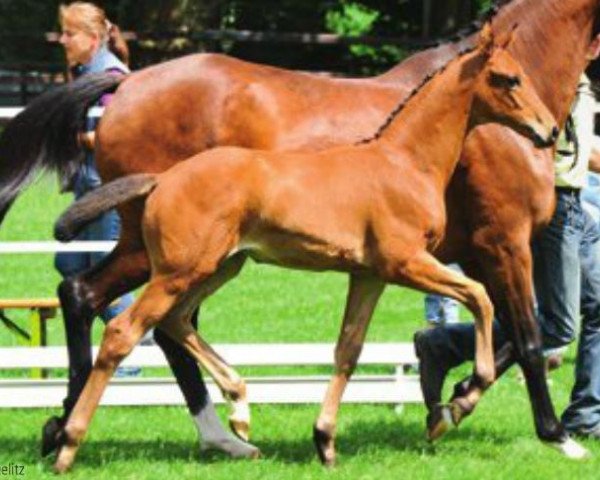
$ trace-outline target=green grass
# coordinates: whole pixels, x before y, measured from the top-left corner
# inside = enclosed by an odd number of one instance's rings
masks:
[[[256,461],[232,461],[219,454],[199,454],[195,431],[184,408],[100,408],[69,478],[152,479],[182,478],[241,479],[437,479],[513,479],[597,478],[600,467],[600,447],[591,442],[585,442],[595,455],[592,460],[578,463],[566,460],[536,440],[527,395],[514,372],[510,372],[486,396],[473,416],[433,448],[423,440],[424,406],[408,405],[399,415],[391,407],[379,405],[343,405],[339,415],[338,438],[339,466],[327,472],[316,461],[311,441],[311,426],[318,413],[319,406],[253,406],[253,440],[263,451],[263,459]],[[203,309],[201,328],[204,336],[212,342],[333,342],[336,338],[345,298],[346,280],[343,275],[302,273],[249,264],[241,275],[208,301]],[[30,410],[0,410],[0,468],[11,463],[25,465],[25,478],[54,478],[49,461],[40,461],[38,453],[39,430],[46,418],[57,410],[34,409]],[[58,196],[52,180],[44,180],[26,193],[17,203],[0,231],[0,240],[51,240],[52,222],[70,199]],[[422,295],[390,287],[383,296],[368,335],[368,341],[407,341],[422,324]],[[44,255],[3,256],[0,286],[3,297],[53,296],[59,278],[52,266],[52,257]],[[566,406],[572,381],[572,350],[565,366],[553,374],[552,395],[559,413]],[[65,344],[61,320],[49,321],[50,344]],[[15,345],[17,341],[2,328],[0,332],[0,345]],[[451,378],[456,380],[469,371],[465,367]],[[95,337],[101,333],[101,323],[96,321]]]

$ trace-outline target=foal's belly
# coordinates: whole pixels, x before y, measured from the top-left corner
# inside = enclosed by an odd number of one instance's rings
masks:
[[[357,243],[353,245],[349,242],[345,244],[327,242],[298,235],[272,233],[267,236],[257,239],[246,239],[240,242],[236,251],[244,251],[254,260],[259,263],[267,263],[287,268],[320,271],[331,270],[350,272],[369,269],[363,246]]]

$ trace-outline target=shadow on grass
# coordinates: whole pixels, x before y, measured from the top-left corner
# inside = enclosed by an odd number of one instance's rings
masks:
[[[368,422],[358,420],[351,423],[339,431],[336,440],[336,448],[339,456],[348,458],[360,455],[365,449],[383,451],[400,451],[421,454],[428,444],[424,439],[422,427],[416,423],[407,423],[403,424],[381,420]],[[315,462],[317,458],[311,435],[307,435],[305,438],[283,439],[271,439],[261,440],[258,445],[261,449],[265,458],[280,462],[302,464]]]
[[[507,432],[499,432],[482,425],[462,428],[451,432],[433,446],[425,440],[423,423],[416,419],[404,418],[400,421],[378,420],[373,421],[357,420],[351,422],[341,428],[335,442],[339,459],[348,459],[375,452],[381,454],[406,453],[417,456],[435,456],[438,451],[453,451],[464,448],[470,442],[490,442],[494,444],[506,444],[517,439]],[[82,445],[76,463],[92,468],[100,467],[110,462],[144,462],[153,463],[164,461],[179,463],[195,463],[203,465],[218,464],[233,461],[221,452],[200,452],[196,441],[179,441],[154,439],[144,440],[131,440],[119,438],[114,440],[89,440]],[[287,464],[308,464],[317,462],[316,452],[310,434],[305,437],[258,439],[256,444],[261,450],[265,461]],[[18,439],[0,436],[3,456],[15,463],[30,465],[41,461],[39,450],[39,439],[34,437]],[[50,468],[56,456],[52,455],[42,461]]]

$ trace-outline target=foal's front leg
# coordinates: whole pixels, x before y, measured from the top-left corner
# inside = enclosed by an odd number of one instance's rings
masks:
[[[492,338],[493,306],[482,284],[450,269],[439,262],[429,253],[422,251],[395,267],[395,261],[391,261],[383,267],[383,274],[392,282],[445,296],[455,298],[466,306],[474,314],[476,337],[476,348],[474,378],[474,385],[479,386],[478,390],[483,390],[493,382],[495,371]],[[439,436],[444,432],[431,431],[427,433],[433,437]],[[446,428],[449,422],[439,422],[440,428]]]
[[[335,373],[330,382],[322,406],[321,411],[313,430],[313,438],[320,460],[327,466],[333,466],[335,459],[335,447],[334,440],[337,414],[343,393],[356,365],[364,343],[366,332],[376,305],[385,287],[385,283],[376,278],[353,275],[350,278],[350,283],[343,322],[335,351]]]

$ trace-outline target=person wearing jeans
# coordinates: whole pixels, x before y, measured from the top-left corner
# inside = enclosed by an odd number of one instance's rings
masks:
[[[556,159],[556,209],[550,224],[533,243],[534,279],[538,309],[538,316],[545,350],[548,354],[562,351],[575,340],[581,316],[580,339],[576,358],[575,381],[569,404],[562,416],[562,421],[569,432],[600,439],[600,230],[592,217],[583,207],[581,197],[588,169],[600,173],[600,151],[592,149],[595,102],[587,78],[582,77],[567,126],[558,144]],[[443,382],[448,370],[474,357],[474,334],[472,325],[461,324],[428,330],[415,334],[415,346],[421,362],[422,388],[428,408],[440,401]],[[494,331],[494,345],[500,345],[504,335],[497,325]],[[597,39],[591,46],[595,48],[593,58],[597,56],[600,43]]]
[[[429,326],[433,326],[444,325],[448,323],[457,323],[460,321],[459,314],[459,302],[452,298],[434,294],[427,294],[424,299],[425,315],[425,320]],[[451,264],[450,268],[460,271],[460,267],[456,264]]]
[[[70,74],[74,79],[87,74],[107,71],[120,75],[128,73],[129,69],[117,55],[123,53],[110,51],[110,35],[111,25],[105,18],[103,12],[93,5],[78,2],[67,6],[60,6],[60,20],[62,31],[60,41],[64,48]],[[88,113],[86,120],[86,131],[80,135],[80,141],[86,149],[85,158],[79,169],[75,172],[67,189],[73,191],[76,200],[101,185],[101,180],[95,164],[93,149],[95,128],[99,120],[98,116]],[[56,254],[55,267],[64,278],[75,275],[88,269],[108,254],[106,252],[70,252]],[[120,219],[116,211],[112,210],[101,216],[88,226],[78,235],[77,240],[83,241],[102,240],[117,240],[120,232]],[[133,303],[133,294],[128,294],[121,297],[102,312],[100,316],[105,323],[123,311]],[[116,372],[116,376],[125,376],[138,375],[141,370],[137,367],[122,367]],[[100,99],[98,106],[106,106],[112,98],[109,94]],[[143,343],[152,343],[148,338]]]
[[[108,72],[119,76],[128,72],[127,63],[128,54],[125,43],[117,28],[107,20],[105,12],[94,3],[78,1],[60,6],[61,42],[64,46],[70,73],[73,78],[97,72]],[[202,450],[211,449],[221,450],[232,457],[256,457],[259,452],[256,447],[239,439],[224,429],[195,360],[189,355],[182,356],[177,344],[159,329],[154,329],[155,341],[162,349],[177,379],[200,438]],[[84,325],[79,318],[64,316],[69,356],[69,381],[67,395],[63,402],[63,415],[52,416],[45,424],[42,430],[42,456],[47,455],[59,447],[62,429],[91,371],[91,337],[88,325]],[[86,150],[85,160],[72,179],[69,186],[77,198],[101,184],[93,153],[95,142],[95,128],[99,118],[88,114],[85,131],[78,135],[79,142]],[[119,237],[120,221],[117,213],[112,211],[99,218],[85,229],[77,240],[114,240]],[[66,277],[87,269],[103,257],[105,253],[95,254],[58,254],[55,261],[57,269]],[[131,295],[125,295],[103,311],[100,317],[106,322],[125,309],[132,301]],[[102,96],[99,106],[106,106],[111,98],[111,94]],[[125,367],[120,367],[115,375],[135,373]]]

